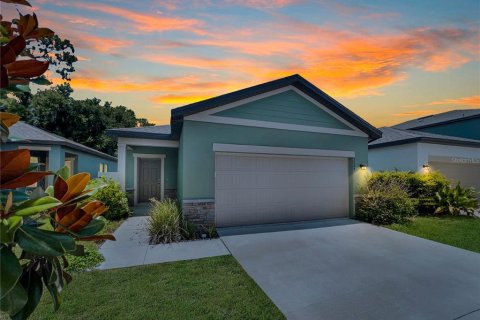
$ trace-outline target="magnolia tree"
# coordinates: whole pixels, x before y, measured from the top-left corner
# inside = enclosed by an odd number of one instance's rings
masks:
[[[83,246],[78,242],[88,241],[114,240],[113,235],[101,234],[106,222],[101,216],[107,209],[104,204],[90,198],[102,186],[89,187],[90,177],[88,173],[80,173],[70,177],[68,168],[62,168],[58,172],[38,171],[38,164],[30,164],[30,152],[24,149],[10,151],[0,151],[0,309],[5,312],[13,319],[27,319],[37,306],[45,289],[51,295],[55,311],[60,307],[62,288],[73,279],[64,269],[68,265],[64,254],[84,255]],[[54,36],[53,30],[38,27],[38,21],[35,14],[21,15],[11,22],[1,21],[1,77],[0,90],[7,93],[25,90],[31,82],[41,84],[46,79],[42,76],[49,67],[49,62],[34,57],[26,51],[27,42]],[[0,112],[0,135],[2,144],[8,140],[9,128],[19,120],[18,116],[8,113]],[[27,193],[27,188],[49,175],[54,175],[54,183],[45,190],[39,188]],[[26,0],[0,0],[4,2],[30,6]]]

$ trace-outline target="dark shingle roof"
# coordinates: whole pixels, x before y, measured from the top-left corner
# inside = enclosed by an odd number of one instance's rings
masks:
[[[381,132],[373,126],[347,108],[298,74],[290,76],[243,89],[201,101],[178,108],[172,109],[171,114],[172,136],[179,136],[182,128],[183,118],[190,115],[241,100],[291,85],[295,87],[311,97],[341,117],[353,124],[368,135],[371,140],[381,137]]]
[[[403,129],[417,129],[439,125],[454,122],[460,121],[468,119],[480,117],[480,109],[467,109],[465,110],[454,110],[437,114],[431,115],[408,121],[393,126],[394,128]]]
[[[118,159],[114,157],[71,140],[65,138],[20,121],[9,128],[11,137],[13,143],[26,144],[60,145],[95,155],[110,160],[115,161]]]
[[[123,137],[146,138],[170,139],[171,129],[170,125],[158,125],[156,126],[135,127],[131,128],[122,128],[108,129],[106,132],[108,135],[116,137]]]
[[[436,134],[412,130],[406,130],[390,127],[383,127],[378,129],[382,131],[382,136],[381,138],[369,143],[369,149],[410,143],[419,142],[425,142],[430,143],[450,145],[469,146],[480,147],[480,141],[476,140],[456,137]]]

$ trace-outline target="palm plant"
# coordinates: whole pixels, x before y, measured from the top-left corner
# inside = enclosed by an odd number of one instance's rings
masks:
[[[440,191],[436,193],[435,197],[436,203],[436,207],[435,214],[445,214],[458,215],[462,212],[464,212],[468,215],[474,215],[475,210],[479,208],[479,203],[476,192],[473,188],[462,188],[458,182],[455,187],[445,186]]]

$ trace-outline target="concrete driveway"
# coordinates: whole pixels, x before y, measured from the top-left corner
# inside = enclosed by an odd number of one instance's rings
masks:
[[[266,227],[266,233],[230,235],[242,230],[228,229],[220,231],[224,243],[246,271],[289,319],[436,319],[480,319],[480,254],[475,253],[363,223],[356,223],[350,219],[317,222],[309,229],[272,232],[272,226]],[[246,232],[261,232],[261,227],[245,228]]]

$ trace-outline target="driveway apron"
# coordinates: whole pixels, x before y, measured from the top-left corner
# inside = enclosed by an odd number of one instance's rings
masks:
[[[272,232],[272,226],[265,226],[269,232],[238,235],[228,235],[220,238],[246,271],[289,319],[456,319],[463,316],[467,319],[480,318],[480,254],[363,223],[349,223],[339,220],[337,224],[327,220],[323,227],[317,223],[316,228]]]

